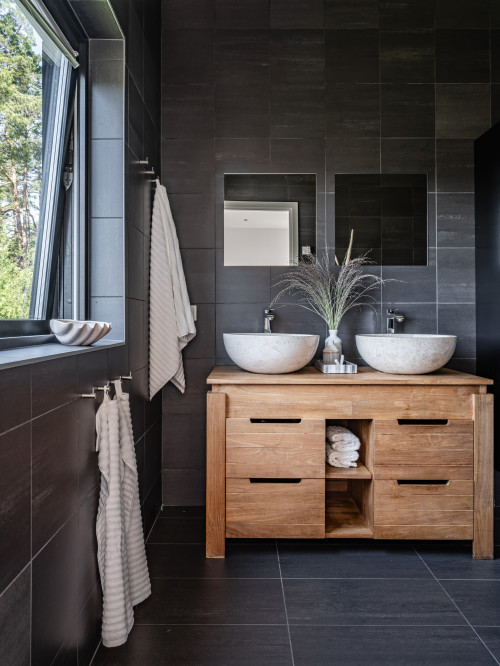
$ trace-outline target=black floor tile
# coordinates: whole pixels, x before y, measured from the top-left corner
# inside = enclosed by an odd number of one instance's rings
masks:
[[[92,666],[157,666],[164,664],[171,666],[247,666],[263,665],[284,666],[292,663],[287,628],[283,626],[272,627],[268,626],[139,626],[132,630],[127,644],[118,648],[108,649],[101,647]]]
[[[477,627],[476,630],[479,635],[484,642],[495,657],[497,659],[500,661],[500,626],[495,627],[491,626],[487,627]]]
[[[466,618],[473,626],[477,625],[490,626],[500,626],[500,580],[455,580],[451,581],[443,580],[442,585],[450,595]]]
[[[341,627],[317,627],[291,626],[291,636],[295,666],[309,666],[313,664],[337,666],[425,666],[487,666],[496,663],[488,651],[469,627]]]
[[[147,546],[147,553],[150,575],[156,578],[280,578],[277,554],[274,544],[268,545],[231,545],[227,547],[225,559],[207,559],[205,555],[205,544],[152,544]]]
[[[280,580],[234,579],[158,579],[153,580],[153,591],[151,597],[136,608],[135,617],[138,624],[286,624],[281,584]]]
[[[322,546],[282,544],[278,541],[278,546],[281,569],[283,578],[430,578],[431,574],[411,547],[404,544],[366,543],[361,547],[345,545],[333,546]]]
[[[500,548],[496,549],[496,560],[475,560],[472,556],[471,547],[466,547],[461,549],[449,550],[438,547],[434,549],[426,549],[418,550],[421,556],[434,575],[439,579],[493,579],[500,580]]]
[[[283,580],[289,624],[344,625],[464,625],[465,621],[436,580],[417,579],[351,580],[288,580]]]
[[[156,522],[148,538],[148,543],[205,543],[205,518],[201,517],[168,517],[166,518],[160,517]]]

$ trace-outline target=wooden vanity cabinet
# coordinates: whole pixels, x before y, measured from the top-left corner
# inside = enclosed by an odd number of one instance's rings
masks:
[[[213,387],[207,395],[207,557],[225,557],[225,538],[358,538],[387,539],[472,539],[474,558],[493,558],[493,396],[486,391],[491,380],[445,369],[427,376],[387,375],[362,367],[357,375],[325,375],[310,367],[289,375],[257,375],[232,367],[215,368],[206,382]],[[330,424],[344,425],[357,434],[361,441],[360,458],[356,469],[333,468],[325,464],[325,428]]]

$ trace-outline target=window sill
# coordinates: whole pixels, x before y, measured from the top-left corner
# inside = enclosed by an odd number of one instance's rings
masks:
[[[63,345],[59,343],[54,343],[2,350],[0,350],[0,371],[4,369],[46,361],[47,360],[79,354],[88,353],[99,350],[122,346],[126,342],[113,340],[109,341],[102,340],[90,346],[79,346]]]

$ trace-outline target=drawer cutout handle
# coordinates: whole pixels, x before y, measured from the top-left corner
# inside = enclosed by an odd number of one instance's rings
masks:
[[[397,419],[399,425],[405,426],[410,425],[447,426],[449,423],[449,421],[445,419]]]
[[[439,485],[443,486],[449,484],[449,480],[397,480],[398,485]]]
[[[286,424],[291,423],[295,424],[300,423],[302,419],[280,419],[276,418],[276,419],[269,418],[267,419],[251,418],[250,421],[252,423],[281,423]]]
[[[267,483],[293,484],[297,484],[301,483],[302,479],[298,478],[249,478],[250,483],[262,484]]]

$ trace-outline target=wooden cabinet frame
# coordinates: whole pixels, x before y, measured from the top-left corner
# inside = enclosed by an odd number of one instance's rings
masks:
[[[207,395],[207,510],[206,555],[211,558],[223,558],[225,554],[225,504],[226,470],[225,458],[226,418],[253,418],[272,419],[317,418],[327,420],[358,420],[423,419],[472,420],[474,436],[474,465],[473,554],[475,559],[493,559],[493,395],[487,393],[487,386],[492,384],[491,380],[445,369],[429,375],[390,375],[376,372],[369,368],[361,368],[357,375],[324,375],[310,367],[289,375],[255,375],[233,367],[217,367],[206,380],[213,388]],[[371,501],[374,493],[371,489],[367,494]]]

